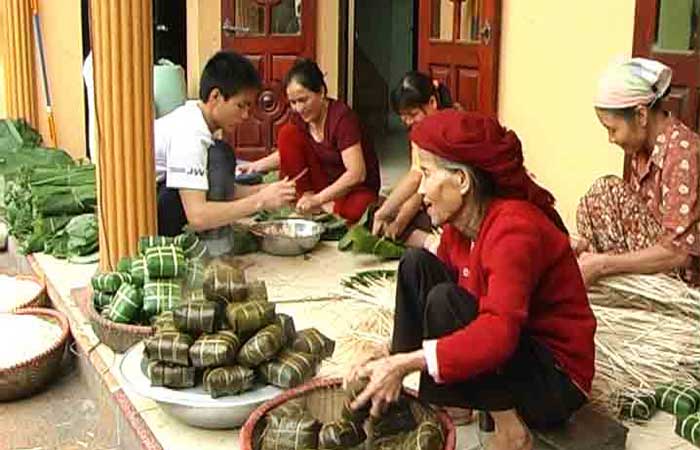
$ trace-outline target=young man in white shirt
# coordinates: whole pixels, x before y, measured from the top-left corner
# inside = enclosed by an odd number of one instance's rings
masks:
[[[261,84],[257,71],[247,58],[232,52],[221,51],[214,55],[207,63],[202,74],[200,84],[200,100],[190,101],[155,122],[155,157],[158,188],[158,234],[172,236],[180,233],[185,225],[198,232],[209,230],[228,225],[236,220],[250,215],[262,209],[276,209],[295,200],[294,182],[286,180],[263,186],[235,186],[232,201],[210,201],[207,196],[210,186],[208,159],[208,151],[214,144],[214,134],[221,129],[229,135],[234,133],[237,126],[249,117],[251,108]]]

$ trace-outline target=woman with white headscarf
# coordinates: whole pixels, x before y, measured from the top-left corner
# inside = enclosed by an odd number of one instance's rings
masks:
[[[619,146],[630,159],[629,176],[627,182],[615,176],[607,176],[597,180],[580,202],[577,212],[578,233],[583,237],[577,248],[579,263],[585,282],[589,285],[604,276],[632,273],[646,274],[663,272],[676,273],[692,284],[697,285],[700,280],[700,203],[698,199],[698,152],[700,148],[699,136],[660,105],[670,89],[672,70],[658,61],[635,58],[610,68],[601,79],[595,105],[596,115],[608,132],[610,142]]]

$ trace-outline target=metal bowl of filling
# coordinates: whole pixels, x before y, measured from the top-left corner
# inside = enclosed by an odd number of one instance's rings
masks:
[[[258,223],[251,227],[251,232],[259,237],[261,241],[261,249],[265,252],[273,255],[284,256],[291,256],[300,255],[309,252],[317,245],[324,230],[323,225],[311,220],[303,219],[283,219]]]

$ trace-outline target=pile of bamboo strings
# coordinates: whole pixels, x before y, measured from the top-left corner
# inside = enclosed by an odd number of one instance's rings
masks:
[[[671,382],[697,383],[700,376],[700,291],[688,287],[682,282],[666,275],[629,275],[604,279],[590,290],[589,296],[598,324],[595,340],[596,346],[596,372],[591,399],[597,407],[617,415],[619,398],[622,393],[649,392],[661,384]],[[391,338],[396,283],[395,273],[383,272],[362,272],[343,281],[345,295],[354,301],[349,304],[354,319],[347,334],[341,341],[341,345],[355,357],[373,347],[387,343]]]

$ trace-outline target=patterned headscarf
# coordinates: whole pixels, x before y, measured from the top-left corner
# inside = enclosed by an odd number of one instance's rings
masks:
[[[621,109],[640,105],[651,106],[665,95],[671,83],[672,71],[669,67],[657,61],[643,58],[634,58],[625,62],[612,65],[603,75],[600,80],[594,107],[609,109]]]

